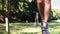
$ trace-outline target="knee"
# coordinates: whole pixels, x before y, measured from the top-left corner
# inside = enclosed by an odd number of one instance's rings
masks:
[[[37,4],[40,4],[42,1],[41,0],[37,0]]]
[[[50,4],[51,2],[51,0],[45,0],[45,4]]]

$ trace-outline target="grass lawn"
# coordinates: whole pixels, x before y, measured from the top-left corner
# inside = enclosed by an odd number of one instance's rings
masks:
[[[5,32],[5,24],[1,24],[0,22],[0,34],[4,34]]]
[[[10,23],[10,34],[41,34],[41,30],[40,26],[36,26],[32,24],[35,24],[31,22],[32,23],[25,23],[19,22],[21,23]],[[60,34],[60,22],[49,22],[49,30],[51,34]]]

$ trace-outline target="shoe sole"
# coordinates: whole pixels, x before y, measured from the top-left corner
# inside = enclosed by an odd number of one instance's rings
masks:
[[[42,31],[42,34],[50,34],[50,32],[48,31]]]

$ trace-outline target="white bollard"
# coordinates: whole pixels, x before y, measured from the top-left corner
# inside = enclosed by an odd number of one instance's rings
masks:
[[[8,33],[8,26],[9,28],[8,19],[6,16],[5,20],[6,26],[6,30]]]
[[[28,23],[28,20],[26,20],[26,23]]]

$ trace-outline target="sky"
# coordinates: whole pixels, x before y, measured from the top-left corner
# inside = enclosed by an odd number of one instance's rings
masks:
[[[51,7],[54,8],[59,9],[60,11],[60,0],[51,0]]]

